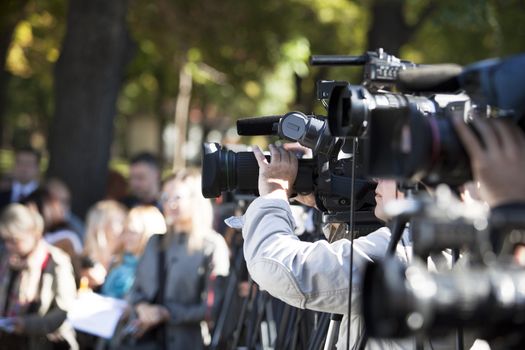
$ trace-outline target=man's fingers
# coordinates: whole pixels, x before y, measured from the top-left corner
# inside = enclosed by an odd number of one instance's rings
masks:
[[[281,160],[281,155],[279,151],[275,145],[271,144],[270,143],[269,148],[271,156],[271,163],[278,162],[282,161]]]
[[[253,152],[258,164],[260,168],[269,164],[266,158],[258,146],[254,146],[253,148]]]
[[[500,136],[496,130],[486,120],[480,119],[476,119],[472,122],[474,126],[481,136],[483,142],[485,147],[485,151],[490,153],[500,149],[501,146],[500,141]]]
[[[296,154],[291,153],[290,156],[290,161],[292,164],[293,165],[297,168],[298,166],[298,158],[294,155]]]
[[[279,151],[281,157],[281,161],[288,163],[290,162],[290,158],[291,158],[290,152],[286,150],[282,147],[278,147],[278,151]]]
[[[284,149],[293,153],[298,157],[312,158],[312,150],[309,148],[303,146],[297,142],[293,142],[295,143],[284,143],[282,146]]]
[[[471,158],[479,159],[482,155],[483,151],[482,147],[474,132],[470,130],[468,126],[459,118],[454,118],[452,119],[455,129],[459,136],[462,141],[463,145],[466,149]]]
[[[508,152],[508,154],[516,155],[519,153],[521,153],[525,145],[525,136],[520,128],[515,124],[510,121],[501,119],[499,120],[494,120],[492,124],[494,125],[494,129],[498,132],[501,143],[502,148],[504,152]]]

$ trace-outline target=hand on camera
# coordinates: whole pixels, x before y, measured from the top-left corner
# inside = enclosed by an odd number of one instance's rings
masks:
[[[481,141],[468,126],[459,119],[454,119],[455,127],[470,158],[472,171],[474,179],[480,182],[480,197],[492,207],[513,202],[525,202],[525,148],[525,135],[519,127],[509,121],[499,119],[495,120],[473,120],[473,125],[481,137]]]
[[[276,198],[287,200],[292,191],[292,187],[296,179],[298,168],[298,161],[296,156],[291,152],[271,144],[269,146],[271,157],[270,163],[265,157],[261,150],[256,145],[253,151],[259,166],[259,181],[258,183],[260,196],[269,195]]]

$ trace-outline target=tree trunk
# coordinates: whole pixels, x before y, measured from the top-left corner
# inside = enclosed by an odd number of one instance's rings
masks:
[[[12,39],[13,32],[16,26],[25,14],[24,9],[28,1],[29,0],[5,0],[0,6],[0,146],[6,146],[5,133],[4,129],[6,125],[5,116],[7,87],[10,75],[5,69],[7,57]]]
[[[175,145],[173,165],[173,170],[175,171],[185,167],[186,165],[186,158],[183,151],[186,144],[187,128],[188,121],[192,87],[192,77],[191,72],[187,69],[186,64],[181,64],[179,76],[179,90],[176,102],[175,113],[175,126],[177,131],[177,135]]]
[[[72,191],[72,208],[75,213],[83,216],[89,207],[104,196],[108,170],[108,164],[114,128],[113,124],[116,111],[116,101],[122,80],[123,70],[129,56],[125,49],[130,48],[126,20],[128,0],[70,0],[67,22],[67,32],[63,43],[61,55],[56,65],[55,78],[55,113],[50,132],[50,163],[47,175],[63,179]]]
[[[370,10],[371,18],[371,24],[368,31],[368,50],[374,50],[378,48],[382,48],[388,53],[399,57],[399,51],[403,45],[407,44],[412,38],[419,28],[429,16],[433,14],[437,6],[436,2],[430,1],[428,5],[420,12],[418,20],[412,24],[407,23],[404,13],[406,0],[373,0]]]

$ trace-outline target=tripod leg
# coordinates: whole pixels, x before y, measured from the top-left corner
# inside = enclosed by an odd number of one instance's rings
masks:
[[[247,315],[250,315],[247,311],[253,309],[253,303],[256,297],[257,293],[253,288],[254,284],[253,280],[249,279],[249,295],[244,301],[241,310],[236,329],[234,333],[231,349],[234,350],[236,349],[246,321]]]

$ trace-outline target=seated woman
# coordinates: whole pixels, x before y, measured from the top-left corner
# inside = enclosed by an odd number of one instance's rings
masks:
[[[0,317],[8,319],[0,331],[0,343],[3,349],[25,349],[78,348],[73,329],[65,322],[68,309],[76,295],[76,289],[72,266],[69,257],[60,250],[46,243],[42,238],[44,226],[42,218],[38,213],[20,204],[11,204],[0,214],[0,234],[4,242],[4,248],[0,253]]]
[[[229,272],[229,250],[222,236],[212,230],[213,213],[210,201],[204,198],[201,193],[201,178],[199,173],[185,170],[165,182],[161,199],[168,230],[165,235],[155,235],[149,241],[138,266],[135,283],[128,298],[136,313],[134,337],[137,343],[161,349],[204,349],[201,328],[201,321],[213,319],[214,304],[208,294],[211,290],[215,279],[221,276],[227,276]],[[215,293],[215,301],[219,299]]]
[[[101,290],[103,295],[119,298],[123,298],[132,286],[135,279],[136,268],[139,260],[150,237],[154,234],[164,234],[166,231],[166,226],[162,214],[156,207],[148,205],[149,206],[138,206],[130,210],[126,222],[124,231],[120,238],[122,246],[122,251],[116,258],[111,267]]]
[[[121,204],[112,200],[104,200],[96,203],[89,211],[87,215],[84,248],[82,259],[82,263],[81,278],[90,289],[97,290],[104,283],[107,273],[115,259],[122,252],[122,243],[121,236],[123,232],[127,213],[127,209]]]

